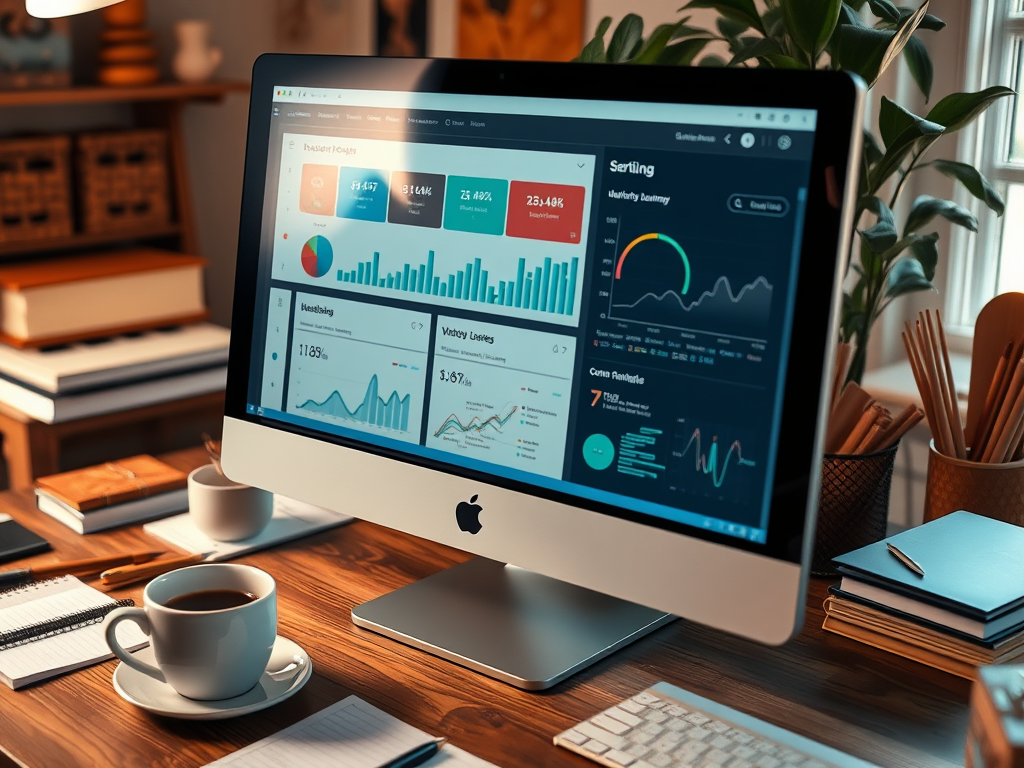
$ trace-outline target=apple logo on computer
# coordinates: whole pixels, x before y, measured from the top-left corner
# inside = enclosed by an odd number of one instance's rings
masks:
[[[459,502],[456,508],[456,517],[459,528],[463,531],[475,535],[482,529],[482,525],[479,520],[479,514],[482,510],[482,506],[476,503],[478,495],[474,494],[468,502],[464,501]]]

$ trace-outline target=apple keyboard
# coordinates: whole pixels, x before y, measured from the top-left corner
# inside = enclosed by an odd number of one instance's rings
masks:
[[[555,737],[554,743],[611,768],[787,768],[876,768],[871,764],[682,689],[662,682],[580,723]]]

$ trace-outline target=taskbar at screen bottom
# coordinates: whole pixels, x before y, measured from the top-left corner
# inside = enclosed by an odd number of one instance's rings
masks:
[[[623,508],[635,512],[763,545],[767,539],[767,529],[757,528],[590,487],[461,456],[367,432],[251,404],[246,405],[248,414],[387,449],[408,455],[524,484]]]

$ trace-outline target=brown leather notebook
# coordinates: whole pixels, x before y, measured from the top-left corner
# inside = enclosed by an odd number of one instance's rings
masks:
[[[82,512],[186,487],[188,475],[149,455],[144,454],[70,471],[38,478],[37,486],[55,498]]]

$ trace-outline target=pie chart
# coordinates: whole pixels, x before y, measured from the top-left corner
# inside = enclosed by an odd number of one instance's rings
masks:
[[[316,235],[311,238],[303,245],[301,253],[301,260],[304,271],[312,277],[319,278],[327,274],[333,263],[333,249],[329,241],[324,236]]]

